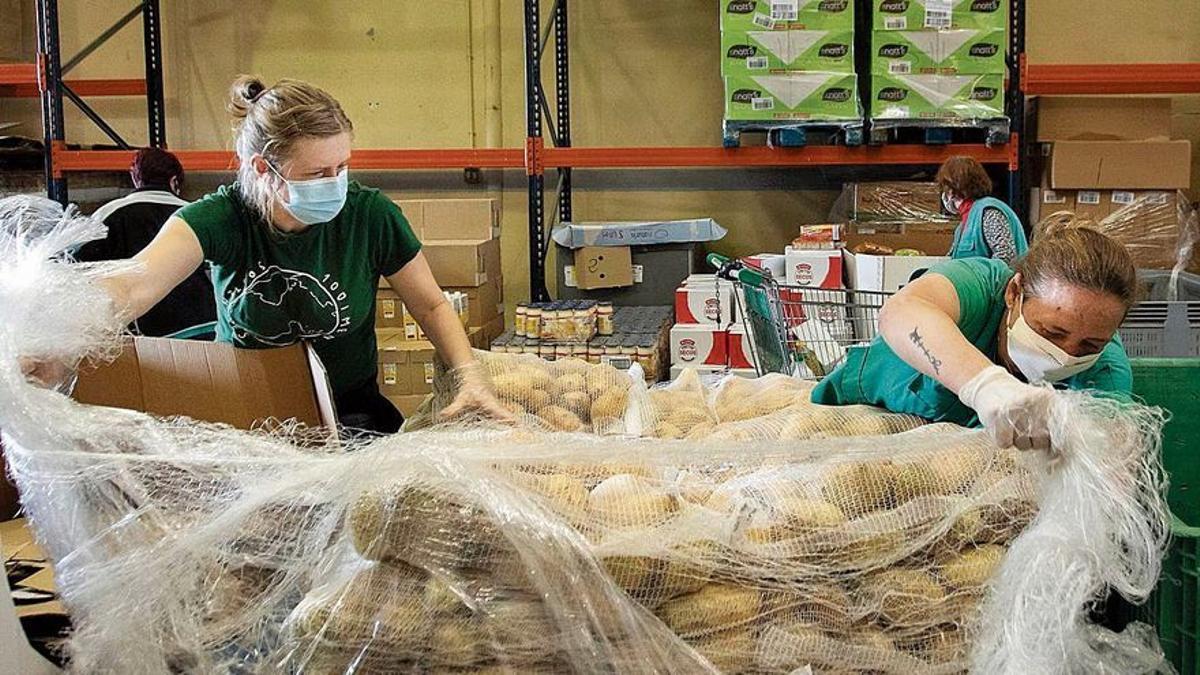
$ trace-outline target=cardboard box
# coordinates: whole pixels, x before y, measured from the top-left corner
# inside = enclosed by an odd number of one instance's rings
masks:
[[[848,284],[851,289],[869,291],[896,292],[909,283],[917,272],[928,269],[950,258],[943,256],[883,256],[860,254],[855,254],[848,250],[843,252],[847,273]]]
[[[1191,177],[1191,144],[1185,140],[1166,141],[1062,141],[1054,143],[1051,149],[1049,167],[1049,186],[1055,190],[1072,189],[1094,190],[1183,189],[1190,187]]]
[[[633,285],[615,289],[582,290],[576,287],[574,278],[573,251],[563,246],[556,246],[556,274],[558,285],[558,300],[588,299],[610,301],[619,307],[632,306],[673,306],[675,289],[693,272],[710,269],[703,260],[701,244],[696,243],[685,244],[641,245],[632,247]]]
[[[721,74],[727,76],[740,76],[792,71],[813,71],[854,73],[854,30],[850,28],[845,30],[723,31],[721,35]]]
[[[1004,117],[1004,73],[968,75],[899,75],[875,74],[872,78],[871,116],[875,119],[888,120],[921,119],[995,119]]]
[[[492,320],[479,329],[479,344],[476,348],[485,350],[489,348],[492,341],[504,333],[506,326],[504,314],[501,314]]]
[[[784,279],[786,275],[786,255],[775,253],[761,253],[752,256],[748,256],[742,259],[749,266],[762,270],[770,272],[773,278],[777,280]]]
[[[785,278],[787,285],[836,289],[843,288],[843,266],[841,252],[837,250],[807,250],[788,247],[785,251],[786,263]]]
[[[922,74],[1002,74],[1006,72],[1007,33],[1003,28],[933,31],[926,30],[908,31],[877,31],[873,34],[871,63],[873,73],[897,75]]]
[[[952,228],[957,221],[942,212],[941,192],[935,182],[909,181],[881,181],[846,184],[831,210],[831,219],[857,224],[878,222],[892,224],[913,222],[922,223],[945,222]]]
[[[1077,215],[1091,219],[1098,223],[1128,206],[1143,199],[1147,205],[1176,205],[1177,193],[1172,191],[1110,190],[1095,191],[1073,190],[1056,190],[1045,188],[1033,188],[1030,197],[1030,225],[1035,226],[1042,219],[1058,211],[1071,211]]]
[[[873,30],[903,31],[925,29],[956,29],[1005,28],[1008,22],[1009,0],[949,0],[945,2],[935,2],[931,0],[872,0]],[[950,11],[945,11],[946,5],[950,5]]]
[[[1038,97],[1037,122],[1037,142],[1049,142],[1075,140],[1128,140],[1132,141],[1170,138],[1172,129],[1172,102],[1170,98],[1125,97],[1121,98],[1089,97],[1043,97]]]
[[[855,247],[863,243],[871,243],[888,247],[893,250],[909,248],[924,252],[932,256],[942,256],[948,253],[954,238],[954,228],[927,229],[914,229],[902,232],[877,231],[872,228],[856,226],[847,230],[846,249],[852,252]]]
[[[750,336],[746,332],[744,327],[739,325],[730,328],[728,335],[728,366],[733,369],[754,369],[756,360],[753,351],[753,347]]]
[[[727,362],[727,353],[728,335],[724,329],[713,325],[700,325],[676,324],[670,330],[670,356],[672,364],[681,365],[725,366]]]
[[[689,283],[677,289],[675,293],[675,313],[677,322],[683,324],[710,324],[720,326],[723,320],[728,321],[732,315],[729,309],[730,299],[727,293],[719,298],[715,283],[711,285],[694,285]]]
[[[500,218],[499,201],[494,199],[435,199],[431,200],[395,200],[421,241],[448,240],[476,240],[498,238],[500,230]]]
[[[585,246],[574,251],[574,263],[576,287],[585,290],[612,288],[618,288],[633,285],[632,256],[630,247],[611,247],[607,246],[597,247]]]
[[[96,368],[81,370],[73,396],[82,403],[137,410],[160,416],[185,416],[206,422],[223,423],[242,429],[248,429],[268,418],[297,421],[311,426],[335,427],[337,418],[332,393],[324,367],[310,344],[300,344],[274,349],[239,349],[227,343],[136,337],[131,340],[117,358]]]
[[[462,293],[466,295],[468,314],[466,322],[467,327],[482,327],[495,319],[504,315],[503,296],[503,280],[500,274],[491,275],[486,283],[477,287],[443,287],[445,291]]]
[[[498,278],[501,274],[500,242],[497,238],[485,240],[452,240],[423,242],[422,250],[439,285],[443,287],[477,287],[486,284],[490,278]]]
[[[736,121],[772,121],[785,120],[852,121],[860,118],[857,90],[857,78],[854,74],[814,72],[736,76],[725,77],[725,119]]]
[[[722,31],[794,30],[801,29],[853,30],[855,23],[854,0],[796,0],[793,7],[784,8],[782,4],[773,12],[771,0],[721,0],[720,26]]]
[[[436,351],[429,341],[409,340],[402,334],[382,334],[377,332],[378,367],[377,378],[381,393],[386,397],[414,395],[423,395],[431,392],[434,373],[434,363]],[[473,328],[473,333],[477,335],[479,330]]]
[[[406,419],[415,416],[417,412],[429,396],[425,394],[417,394],[419,395],[387,396],[388,399]]]

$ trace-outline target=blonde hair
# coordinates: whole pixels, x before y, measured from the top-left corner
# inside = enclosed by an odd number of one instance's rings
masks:
[[[278,170],[287,161],[296,142],[305,138],[321,138],[354,131],[353,126],[336,99],[320,88],[303,81],[283,79],[268,88],[257,76],[241,75],[232,84],[227,109],[235,119],[235,151],[240,162],[238,177],[241,191],[248,204],[267,222],[271,220],[272,190],[260,180],[251,160],[254,155],[261,155]]]
[[[1096,229],[1094,222],[1068,211],[1054,213],[1043,219],[1035,229],[1034,240],[1029,250],[1017,263],[1016,270],[1022,277],[1022,290],[1033,297],[1042,296],[1047,284],[1055,281],[1068,283],[1086,289],[1111,295],[1119,299],[1127,310],[1137,301],[1137,285],[1136,268],[1130,255],[1123,245]]]

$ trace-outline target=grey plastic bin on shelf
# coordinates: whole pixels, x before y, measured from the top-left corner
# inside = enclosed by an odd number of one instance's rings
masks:
[[[552,237],[556,245],[557,299],[591,299],[612,301],[619,306],[650,306],[673,305],[674,290],[691,274],[706,270],[702,259],[704,243],[720,240],[728,231],[710,218],[669,221],[598,222],[565,223],[553,232]],[[628,287],[594,290],[584,290],[568,285],[567,267],[574,265],[573,250],[585,246],[631,247],[632,264],[641,271],[640,280]]]
[[[1167,271],[1153,270],[1138,270],[1138,277],[1142,300],[1133,307],[1118,330],[1129,357],[1200,357],[1200,276],[1184,272],[1173,274]]]

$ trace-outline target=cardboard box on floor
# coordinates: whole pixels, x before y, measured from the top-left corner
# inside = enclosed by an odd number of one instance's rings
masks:
[[[500,213],[498,199],[433,199],[429,200],[396,200],[417,236],[423,241],[446,240],[477,240],[498,238],[500,229]]]
[[[1167,98],[1129,97],[1120,98],[1100,97],[1038,97],[1037,142],[1048,142],[1078,140],[1126,140],[1131,141],[1170,138],[1172,129],[1172,100]]]
[[[207,422],[224,423],[247,430],[268,418],[283,420],[293,419],[311,426],[335,427],[337,419],[326,371],[311,346],[300,344],[274,349],[253,350],[239,349],[224,343],[137,337],[132,340],[114,361],[81,372],[73,396],[82,403],[137,410],[161,416],[180,415]]]
[[[1191,181],[1191,143],[1186,140],[1165,141],[1063,141],[1052,144],[1049,159],[1049,187],[1056,190],[1074,189],[1083,190],[1143,190],[1188,189]]]

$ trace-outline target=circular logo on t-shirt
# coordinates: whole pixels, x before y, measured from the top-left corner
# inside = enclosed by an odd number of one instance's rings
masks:
[[[268,346],[286,346],[304,339],[330,339],[348,330],[350,319],[346,293],[327,275],[320,279],[306,272],[282,268],[275,265],[260,267],[248,272],[240,289],[231,289],[226,295],[230,322],[236,338],[244,344]]]

